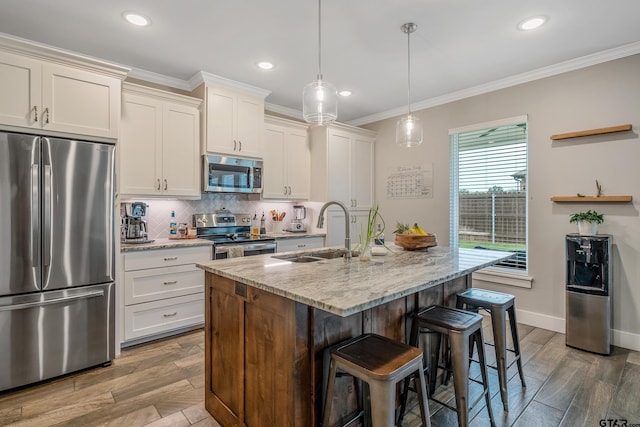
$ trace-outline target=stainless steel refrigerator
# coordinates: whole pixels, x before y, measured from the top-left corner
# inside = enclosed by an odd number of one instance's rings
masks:
[[[115,304],[114,267],[114,145],[12,133],[0,133],[0,390],[6,390],[93,366],[110,363],[115,354],[114,313]]]

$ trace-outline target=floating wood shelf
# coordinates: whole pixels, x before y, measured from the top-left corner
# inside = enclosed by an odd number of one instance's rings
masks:
[[[559,140],[587,136],[603,134],[619,132],[628,131],[632,129],[632,124],[626,124],[622,125],[616,126],[580,131],[559,134],[555,134],[550,137],[551,140]]]
[[[632,202],[632,196],[628,195],[624,195],[622,196],[599,196],[601,197],[586,196],[582,197],[578,196],[553,196],[550,200],[554,202],[587,202],[591,203],[606,202]]]

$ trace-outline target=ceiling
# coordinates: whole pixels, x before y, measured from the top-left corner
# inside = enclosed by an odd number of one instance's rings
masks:
[[[411,37],[411,98],[416,107],[424,107],[442,100],[465,96],[640,52],[640,0],[628,0],[323,0],[322,7],[322,71],[325,79],[339,88],[353,91],[352,96],[340,99],[338,121],[360,124],[405,113],[407,106],[407,36],[399,29],[405,22],[415,22],[419,27]],[[200,70],[272,91],[266,99],[268,109],[300,117],[303,86],[315,79],[318,69],[318,3],[313,0],[1,0],[0,5],[0,32],[133,67],[132,76],[191,90],[188,81]],[[153,25],[143,28],[135,27],[122,20],[122,11],[135,11],[150,17]],[[530,32],[519,31],[517,26],[524,18],[542,14],[548,18],[546,25]],[[262,71],[255,65],[258,60],[269,60],[277,65],[270,71]]]

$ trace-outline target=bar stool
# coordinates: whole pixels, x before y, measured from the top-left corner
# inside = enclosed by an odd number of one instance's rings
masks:
[[[521,360],[519,341],[517,329],[514,303],[515,297],[509,294],[475,288],[469,288],[457,295],[456,307],[477,313],[479,309],[484,309],[490,313],[495,344],[485,343],[494,346],[496,355],[497,366],[487,365],[497,370],[499,379],[500,389],[504,410],[508,412],[507,369],[516,361],[522,387],[526,387]],[[508,349],[506,343],[506,316],[508,312],[514,349]],[[508,366],[506,351],[514,352],[515,358]]]
[[[331,349],[329,374],[322,427],[329,427],[329,423],[332,407],[334,384],[339,369],[367,383],[370,395],[372,427],[393,427],[395,423],[395,398],[396,384],[413,373],[418,372],[417,385],[423,427],[430,427],[429,411],[423,369],[422,352],[416,348],[376,334],[365,334],[346,341]]]
[[[482,334],[482,316],[467,311],[438,305],[434,305],[420,310],[413,314],[413,321],[409,343],[414,346],[419,346],[419,333],[437,333],[438,338],[443,335],[448,342],[448,352],[450,356],[454,380],[456,407],[451,406],[434,398],[432,394],[430,398],[448,408],[457,412],[458,425],[464,427],[468,426],[468,413],[484,396],[491,425],[495,426],[491,405]],[[469,378],[470,355],[473,351],[474,343],[477,348],[482,379],[482,382]],[[483,385],[483,393],[473,402],[469,406],[469,380],[476,382]],[[437,351],[435,360],[430,367],[425,368],[429,373],[431,395],[435,388],[435,379],[439,365],[438,359],[440,351]],[[400,427],[405,412],[410,378],[405,380],[398,423]]]

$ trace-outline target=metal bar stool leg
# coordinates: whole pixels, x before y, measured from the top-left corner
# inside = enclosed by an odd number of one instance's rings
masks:
[[[452,332],[449,335],[451,358],[453,368],[455,372],[453,376],[455,395],[458,424],[460,426],[468,426],[468,420],[469,368],[468,360],[469,346],[469,337],[463,334]]]
[[[507,370],[506,327],[506,311],[497,309],[495,310],[490,310],[494,340],[498,376],[499,380],[500,392],[504,410],[508,412]]]
[[[521,381],[522,387],[526,387],[522,364],[518,332],[517,331],[517,325],[515,312],[515,308],[516,307],[512,306],[507,309],[511,330],[512,338],[516,360],[518,370]]]
[[[391,408],[395,408],[395,384],[390,384],[389,382],[369,381],[370,397],[372,402],[376,403],[375,405],[371,405],[372,421],[372,427],[384,427],[393,426],[395,423],[395,411]]]
[[[490,421],[492,427],[496,425],[495,424],[491,403],[491,398],[488,386],[488,377],[486,361],[485,356],[484,346],[484,342],[482,334],[482,330],[481,329],[474,333],[472,338],[475,342],[478,353],[478,358],[480,365],[481,375],[483,380],[485,400]]]

